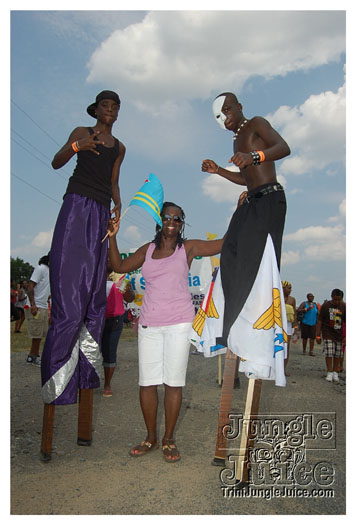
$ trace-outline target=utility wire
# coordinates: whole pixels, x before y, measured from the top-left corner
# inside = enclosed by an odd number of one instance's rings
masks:
[[[33,122],[36,126],[58,146],[60,146],[60,144],[45,130],[24,110],[12,99],[11,98],[11,102],[22,112]]]
[[[47,163],[35,155],[21,144],[15,139],[13,137],[11,140],[21,147],[23,149],[29,153],[30,155],[43,164],[49,169],[49,167]],[[60,177],[67,181],[67,178],[63,175],[61,173],[57,173]]]
[[[58,204],[62,204],[60,202],[46,194],[40,190],[36,187],[32,185],[22,178],[17,175],[13,172],[11,170],[11,175],[15,177],[23,182],[39,193],[56,203]]]

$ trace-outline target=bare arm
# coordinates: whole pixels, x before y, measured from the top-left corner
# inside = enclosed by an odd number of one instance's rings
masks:
[[[224,238],[220,238],[222,239],[210,240],[212,241],[195,239],[185,241],[185,246],[187,257],[189,268],[194,257],[203,256],[212,256],[220,253],[221,251],[224,240]]]
[[[38,311],[38,307],[36,305],[34,297],[34,289],[37,283],[31,280],[30,280],[27,291],[27,294],[31,305],[30,310],[33,316],[35,316],[36,315]]]
[[[216,164],[214,160],[206,159],[202,163],[202,171],[214,174],[215,173],[232,182],[236,184],[243,185],[247,185],[244,176],[239,172],[231,171],[221,167]]]
[[[117,273],[128,273],[135,270],[140,269],[145,259],[147,249],[150,243],[148,243],[142,246],[131,255],[124,259],[122,259],[117,245],[116,238],[116,234],[118,230],[119,223],[111,222],[111,230],[108,230],[109,234],[109,256],[110,260],[113,270]]]
[[[114,202],[115,206],[111,211],[111,214],[115,213],[115,220],[119,219],[121,212],[121,199],[120,194],[119,183],[120,169],[125,156],[126,150],[125,146],[120,142],[119,154],[113,166],[111,183],[112,185],[112,198]]]

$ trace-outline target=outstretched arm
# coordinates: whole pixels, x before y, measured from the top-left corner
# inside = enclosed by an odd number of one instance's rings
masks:
[[[116,240],[116,235],[119,227],[119,223],[111,220],[109,226],[109,256],[110,260],[113,270],[117,273],[128,273],[135,270],[139,269],[142,265],[145,259],[146,253],[149,243],[140,247],[138,250],[128,257],[122,260]]]
[[[204,256],[212,256],[220,253],[221,251],[224,240],[224,238],[220,238],[222,239],[210,240],[212,241],[195,239],[185,241],[185,246],[187,257],[189,268],[194,257]]]

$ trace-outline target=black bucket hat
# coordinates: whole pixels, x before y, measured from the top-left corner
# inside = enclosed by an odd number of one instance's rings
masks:
[[[97,95],[95,103],[93,103],[87,107],[87,113],[94,118],[96,118],[96,116],[95,111],[98,104],[101,100],[108,99],[113,100],[117,103],[119,107],[121,103],[118,94],[112,91],[108,90],[103,91]]]

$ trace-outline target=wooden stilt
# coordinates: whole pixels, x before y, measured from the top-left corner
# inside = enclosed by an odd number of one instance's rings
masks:
[[[218,356],[218,384],[221,385],[222,383],[222,358],[221,354],[219,355]]]
[[[42,431],[41,450],[41,461],[47,461],[51,460],[52,443],[53,435],[54,419],[55,405],[51,404],[44,404],[43,421]]]
[[[259,407],[259,403],[262,384],[262,380],[258,379],[249,379],[248,388],[246,399],[245,410],[242,428],[240,445],[236,470],[236,483],[248,483],[248,460],[249,450],[253,445],[253,439],[251,439],[251,424],[253,420],[257,419]]]
[[[213,465],[224,466],[226,457],[226,438],[223,434],[223,429],[225,425],[229,424],[229,415],[231,411],[232,396],[234,385],[235,373],[238,357],[227,348],[227,351],[225,355],[225,363],[221,396],[216,445],[214,458],[212,461]]]
[[[92,428],[93,406],[93,389],[80,389],[79,392],[78,422],[78,434],[77,443],[78,445],[89,446],[91,445],[92,437]]]

